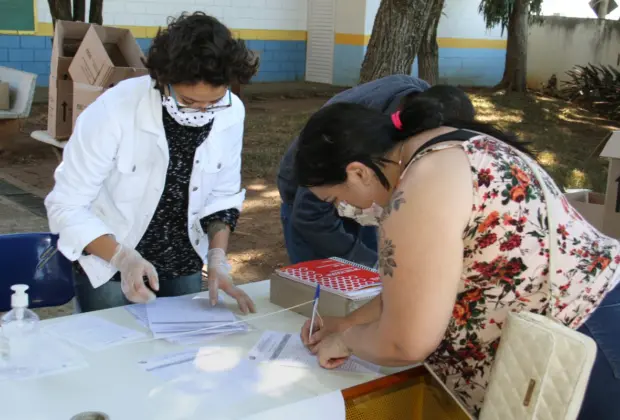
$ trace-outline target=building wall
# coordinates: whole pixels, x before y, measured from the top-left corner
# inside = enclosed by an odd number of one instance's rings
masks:
[[[551,16],[545,18],[542,25],[533,25],[530,29],[528,43],[527,84],[533,88],[539,88],[544,84],[555,74],[559,81],[567,80],[566,72],[570,70],[576,65],[585,65],[589,63],[597,65],[610,65],[617,68],[620,57],[620,21],[559,17]]]
[[[184,0],[173,2],[166,0],[104,0],[104,24],[130,28],[143,50],[147,50],[158,28],[165,25],[169,16],[176,16],[185,11],[201,10],[216,17],[233,30],[236,35],[246,40],[250,48],[259,52],[262,62],[260,70],[254,80],[261,82],[304,80],[306,52],[306,24],[307,0]],[[47,85],[50,70],[52,21],[47,0],[37,0],[37,16],[38,24],[34,34],[22,34],[5,31],[0,31],[0,66],[6,66],[36,73],[38,85]]]
[[[505,36],[498,27],[487,31],[483,18],[478,12],[479,0],[446,0],[446,5],[438,27],[439,61],[440,82],[471,86],[490,86],[500,82],[503,73],[505,54]],[[355,2],[355,0],[338,0],[334,70],[334,84],[348,86],[355,85],[359,79],[359,73],[369,39],[380,0],[367,0],[363,18],[342,12],[349,3]],[[412,74],[417,74],[417,61],[412,68]],[[352,20],[363,24],[351,24]]]
[[[130,28],[145,52],[157,29],[166,24],[168,16],[175,16],[184,11],[202,10],[219,18],[261,55],[262,65],[254,81],[269,82],[303,80],[305,75],[308,0],[179,0],[172,2],[165,0],[104,0],[104,24]],[[438,27],[440,81],[453,84],[487,86],[495,84],[501,79],[505,56],[505,39],[498,27],[488,31],[478,11],[479,0],[446,0],[446,6]],[[356,84],[380,0],[336,0],[335,46],[333,76],[334,84],[348,86]],[[534,28],[528,63],[534,73],[530,79],[535,83],[556,72],[560,75],[574,64],[588,61],[586,55],[600,51],[592,48],[596,32],[587,28],[578,36],[557,28],[541,30]],[[37,0],[37,28],[34,34],[0,33],[0,66],[7,66],[37,73],[39,85],[46,85],[48,80],[52,30],[51,19],[47,0]],[[592,18],[594,14],[585,0],[545,0],[542,13]],[[620,7],[609,15],[607,19],[617,19],[620,14]],[[547,35],[558,38],[558,44],[551,43]],[[412,73],[417,74],[417,63],[413,63]],[[570,55],[564,54],[565,48],[573,48]]]

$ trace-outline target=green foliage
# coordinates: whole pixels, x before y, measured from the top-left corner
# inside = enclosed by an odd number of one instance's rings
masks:
[[[484,17],[487,29],[490,29],[498,25],[501,25],[502,33],[508,26],[510,15],[516,0],[481,0],[478,10]],[[529,3],[529,13],[530,17],[536,17],[540,15],[543,0],[527,0]]]
[[[616,67],[601,65],[595,65],[589,64],[586,66],[577,66],[572,70],[566,72],[570,79],[562,83],[561,94],[570,100],[578,102],[602,114],[611,119],[620,120],[620,70]]]

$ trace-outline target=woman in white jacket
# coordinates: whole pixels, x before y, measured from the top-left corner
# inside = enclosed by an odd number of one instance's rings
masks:
[[[235,298],[243,312],[254,310],[252,301],[243,291],[232,284],[226,253],[230,233],[234,230],[244,198],[240,174],[242,141],[245,112],[243,104],[228,88],[233,81],[245,83],[257,72],[258,62],[241,41],[233,39],[229,30],[215,18],[197,12],[174,20],[154,38],[145,63],[150,75],[124,81],[104,93],[80,115],[55,175],[55,185],[45,202],[52,232],[59,234],[58,249],[70,260],[75,261],[75,290],[80,311],[89,311],[123,305],[129,302],[146,302],[158,296],[171,296],[199,292],[201,288],[201,267],[208,264],[208,285],[212,303],[216,303],[218,288]]]

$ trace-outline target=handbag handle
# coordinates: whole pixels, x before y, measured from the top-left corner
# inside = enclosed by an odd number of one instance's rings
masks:
[[[529,156],[517,149],[513,149],[518,152],[534,174],[541,188],[546,207],[547,215],[547,226],[549,241],[548,281],[549,293],[548,308],[546,312],[547,317],[557,322],[552,316],[553,300],[553,285],[557,277],[557,273],[553,259],[554,254],[553,249],[557,243],[557,233],[552,221],[551,200],[554,196],[551,194],[543,176],[543,171],[541,167],[533,161]]]

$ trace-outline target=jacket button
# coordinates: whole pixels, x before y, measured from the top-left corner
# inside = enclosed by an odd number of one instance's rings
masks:
[[[195,163],[198,164],[201,162],[198,160],[196,160]]]
[[[222,165],[223,164],[219,163],[218,162],[217,169],[221,169]]]
[[[198,246],[200,241],[198,238],[195,242],[195,245]]]
[[[132,172],[135,172],[136,170],[136,165],[134,165],[132,169]]]
[[[197,191],[198,189],[198,187],[193,187],[192,191]]]

